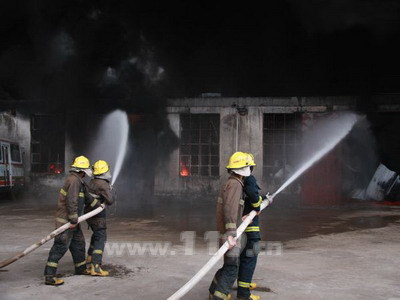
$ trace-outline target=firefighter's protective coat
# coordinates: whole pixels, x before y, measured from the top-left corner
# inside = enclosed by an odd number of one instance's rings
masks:
[[[85,194],[87,197],[87,194],[83,179],[75,172],[70,172],[64,183],[63,187],[60,189],[58,201],[58,205],[56,213],[56,222],[58,227],[66,223],[71,222],[71,224],[76,224],[79,216],[83,214],[84,207],[85,201]]]
[[[221,190],[217,201],[216,220],[217,225],[217,229],[221,234],[225,234],[233,236],[236,236],[236,229],[241,222],[242,212],[243,212],[244,202],[242,198],[243,188],[243,182],[238,178],[234,176],[230,176],[226,183],[223,186]]]

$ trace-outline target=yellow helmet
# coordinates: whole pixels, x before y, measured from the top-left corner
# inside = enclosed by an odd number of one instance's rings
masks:
[[[256,163],[255,163],[253,154],[249,153],[247,153],[249,162],[250,167],[251,166],[256,166]]]
[[[100,175],[106,173],[108,170],[109,172],[109,166],[107,162],[103,160],[99,160],[97,161],[96,161],[93,167],[93,175]]]
[[[90,168],[90,164],[89,159],[84,156],[79,156],[75,158],[71,166],[72,167],[78,168],[81,169],[86,169]]]
[[[233,153],[229,159],[229,162],[227,166],[225,167],[228,169],[237,169],[242,168],[248,166],[250,166],[248,157],[247,153],[241,152],[235,152],[234,155]]]

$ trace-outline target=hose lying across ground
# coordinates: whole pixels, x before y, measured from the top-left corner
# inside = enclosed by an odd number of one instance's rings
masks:
[[[71,223],[66,223],[52,232],[40,241],[39,242],[34,244],[27,248],[22,252],[18,253],[12,257],[3,261],[0,262],[0,269],[14,262],[30,253],[58,235],[66,230],[70,227]],[[90,212],[79,217],[78,219],[78,223],[82,222],[90,218],[104,210],[105,206],[103,203],[101,206]]]

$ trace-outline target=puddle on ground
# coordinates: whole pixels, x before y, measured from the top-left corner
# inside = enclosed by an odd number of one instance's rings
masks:
[[[256,288],[255,287],[254,291],[267,292],[271,293],[275,293],[274,291],[267,287],[263,287],[261,286]]]
[[[139,273],[148,269],[144,267],[136,267],[133,269],[127,268],[126,266],[118,264],[103,264],[102,267],[105,270],[109,271],[110,275],[107,277],[118,278],[125,278],[130,276],[134,276]],[[56,276],[60,278],[62,278],[74,276],[86,276],[84,275],[75,275],[73,271],[72,271],[62,274],[57,274]],[[90,275],[85,275],[88,276]]]
[[[396,212],[397,210],[386,207],[378,207],[369,203],[362,203],[336,206],[318,207],[298,207],[272,206],[264,211],[260,216],[261,238],[265,241],[287,241],[321,235],[365,229],[379,228],[400,221],[400,214],[387,216],[387,212]],[[197,236],[201,236],[207,231],[213,231],[216,229],[215,222],[215,203],[210,201],[181,201],[168,199],[168,200],[158,202],[157,205],[152,206],[152,215],[149,219],[158,220],[160,225],[170,228],[177,231],[195,231]],[[357,213],[357,216],[351,217],[351,213]],[[366,216],[359,215],[366,211]]]
[[[137,267],[133,270],[123,265],[111,264],[103,264],[102,267],[105,271],[106,270],[110,272],[110,277],[119,278],[124,278],[129,276],[133,276],[140,272],[148,269],[144,267]]]
[[[283,242],[320,235],[384,227],[400,221],[400,211],[398,207],[377,206],[373,203],[359,202],[333,206],[320,207],[300,206],[287,206],[278,201],[264,211],[260,216],[261,239],[265,241],[279,241]],[[123,226],[121,234],[130,234],[136,230],[138,225],[153,228],[157,225],[161,233],[168,230],[179,232],[186,231],[195,231],[197,236],[201,238],[206,231],[216,231],[215,218],[215,202],[213,197],[199,197],[184,198],[172,197],[160,197],[149,202],[141,202],[142,206],[130,207],[119,206],[117,210],[118,215],[113,217],[109,218],[110,229]],[[30,206],[24,208],[25,204],[17,203],[12,206],[4,206],[0,214],[4,218],[11,218],[15,221],[30,218],[39,221],[42,215],[49,216],[54,214],[54,204],[50,209],[46,207],[41,207],[31,212]],[[365,216],[361,215],[365,212]]]
[[[275,293],[273,290],[267,287],[259,286],[256,287],[256,288],[251,291],[258,292],[256,291],[260,292]],[[237,287],[234,287],[233,290],[237,290]]]

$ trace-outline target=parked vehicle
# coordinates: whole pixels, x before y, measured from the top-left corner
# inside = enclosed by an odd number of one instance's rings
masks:
[[[17,190],[21,188],[25,185],[24,171],[24,167],[22,157],[21,149],[18,143],[0,139],[0,192]]]

